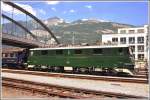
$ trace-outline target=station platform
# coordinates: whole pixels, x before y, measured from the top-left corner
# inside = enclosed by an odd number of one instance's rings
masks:
[[[130,83],[120,82],[103,81],[82,79],[78,79],[72,78],[74,79],[68,78],[57,77],[41,76],[36,75],[20,74],[16,73],[2,72],[1,76],[5,78],[19,79],[22,80],[35,82],[40,83],[44,83],[52,85],[56,85],[60,86],[71,87],[82,89],[86,89],[94,91],[100,91],[109,92],[125,94],[130,95],[139,96],[148,98],[149,94],[149,84]]]

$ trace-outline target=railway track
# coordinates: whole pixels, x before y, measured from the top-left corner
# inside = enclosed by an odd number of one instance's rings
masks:
[[[148,84],[148,79],[140,78],[133,78],[121,77],[117,77],[103,76],[86,75],[69,74],[57,73],[42,72],[36,71],[19,70],[4,69],[2,69],[2,72],[8,72],[12,73],[27,74],[36,75],[43,76],[56,77],[71,78],[81,79],[96,80],[111,81],[121,82],[136,83],[141,83]]]
[[[20,80],[20,79],[4,78],[3,76],[2,81],[2,85],[5,86],[13,88],[17,88],[25,90],[30,90],[32,92],[38,92],[44,94],[52,95],[53,96],[57,96],[65,98],[72,98],[76,99],[87,98],[102,98],[106,97],[121,98],[146,98],[144,97],[137,96],[124,94],[119,93],[105,92],[95,91],[83,89],[75,88],[72,87],[68,88],[70,87],[65,87],[54,85],[43,83],[38,83],[30,81]]]
[[[16,88],[22,89],[25,90],[29,90],[33,93],[36,92],[43,94],[47,94],[51,96],[58,96],[64,98],[73,98],[77,99],[91,97],[91,94],[85,94],[80,92],[82,91],[76,91],[72,89],[73,90],[69,89],[60,87],[52,85],[45,84],[41,83],[36,83],[34,82],[21,80],[8,78],[3,78],[2,85],[7,87]]]

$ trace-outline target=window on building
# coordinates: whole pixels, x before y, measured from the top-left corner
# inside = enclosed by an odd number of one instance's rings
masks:
[[[124,37],[125,38],[120,38],[120,43],[122,44],[126,44],[126,38]]]
[[[102,49],[93,49],[93,54],[102,54],[103,53]]]
[[[146,45],[150,45],[148,44],[150,40],[148,37],[148,34],[146,37]]]
[[[139,45],[138,48],[138,52],[144,52],[144,45]]]
[[[56,50],[56,54],[60,55],[63,54],[63,50]]]
[[[135,54],[133,54],[133,58],[135,59]]]
[[[48,50],[42,50],[41,53],[43,55],[47,55],[48,54]]]
[[[138,29],[137,32],[140,33],[144,33],[144,29]]]
[[[118,42],[118,38],[112,38],[112,42],[115,43],[117,43]]]
[[[135,42],[135,37],[129,37],[129,44],[134,44]]]
[[[138,60],[143,60],[144,58],[144,54],[138,54]]]
[[[144,37],[138,37],[137,39],[138,43],[144,43]]]
[[[120,33],[126,33],[126,30],[120,30]]]
[[[129,30],[129,33],[135,33],[135,30]]]
[[[135,46],[130,46],[130,47],[133,53],[134,51],[135,53]]]
[[[74,50],[75,54],[82,54],[82,50],[75,50],[75,52]]]

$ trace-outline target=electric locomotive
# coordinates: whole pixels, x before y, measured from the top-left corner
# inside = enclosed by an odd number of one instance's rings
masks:
[[[126,45],[119,45],[121,46],[115,45],[110,46],[105,45],[107,46],[86,46],[70,47],[66,47],[46,48],[38,48],[30,49],[29,53],[28,62],[27,60],[28,65],[27,69],[44,70],[55,71],[62,72],[66,71],[81,72],[86,72],[91,73],[96,72],[100,70],[105,71],[119,71],[122,69],[126,69],[133,70],[134,68],[133,60],[128,46]]]

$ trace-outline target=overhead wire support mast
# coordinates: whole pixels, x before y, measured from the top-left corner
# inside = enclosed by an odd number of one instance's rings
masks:
[[[4,28],[5,30],[4,25],[4,18],[2,16],[2,33],[5,31]]]
[[[27,11],[19,6],[11,2],[4,2],[4,3],[9,5],[23,12],[24,13],[25,13],[29,16],[33,18],[35,20],[43,27],[44,27],[45,30],[48,31],[49,35],[50,33],[52,37],[53,37],[57,44],[61,44],[60,43],[56,37],[55,36],[45,24],[40,20],[32,14]]]
[[[14,16],[14,7],[12,7],[12,16],[11,16],[13,20]],[[11,26],[12,30],[11,28],[11,34],[13,34],[13,21],[12,23],[12,28]]]
[[[27,23],[27,14],[25,14],[26,16],[26,28],[28,28]],[[27,38],[27,32],[25,32],[25,38]]]

